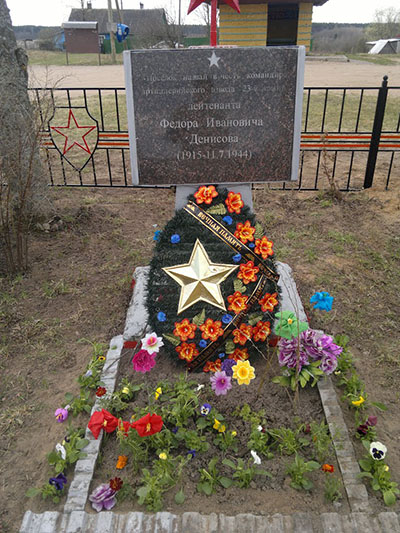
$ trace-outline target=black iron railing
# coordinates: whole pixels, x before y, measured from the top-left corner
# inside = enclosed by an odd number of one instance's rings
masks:
[[[304,92],[299,181],[291,183],[273,183],[270,188],[277,189],[317,190],[327,186],[328,177],[333,177],[341,191],[359,190],[373,186],[380,189],[398,187],[400,183],[400,87],[389,87],[385,76],[381,87],[305,87]],[[38,104],[43,122],[42,145],[44,158],[49,172],[49,183],[54,186],[103,187],[141,187],[131,185],[129,150],[129,139],[124,88],[58,88],[54,89],[31,89],[32,95]],[[86,161],[72,162],[54,145],[55,129],[44,110],[45,102],[53,110],[59,108],[76,112],[80,109],[85,109],[98,127],[98,137],[95,145],[88,142]]]

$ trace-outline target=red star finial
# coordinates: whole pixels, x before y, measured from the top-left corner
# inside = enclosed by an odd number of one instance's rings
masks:
[[[188,14],[189,14],[206,0],[191,0],[190,3],[188,10]],[[239,13],[240,13],[239,1],[237,0],[223,0],[224,2],[225,3],[234,9]]]
[[[91,155],[91,152],[85,138],[92,130],[96,129],[96,126],[79,126],[77,121],[73,113],[72,108],[69,111],[67,126],[51,126],[51,129],[55,131],[61,135],[65,137],[65,141],[63,151],[63,156],[75,145],[82,149]],[[84,145],[80,144],[80,143],[73,139],[68,146],[68,137],[75,134],[79,129],[88,130],[84,133],[79,131],[77,137],[80,138]],[[60,131],[61,130],[62,128],[70,131],[66,134]],[[75,125],[71,124],[71,116]]]

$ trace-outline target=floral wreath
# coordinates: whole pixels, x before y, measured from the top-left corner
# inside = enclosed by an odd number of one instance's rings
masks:
[[[155,232],[156,249],[150,265],[147,304],[151,327],[164,340],[164,349],[173,359],[193,365],[201,353],[212,343],[212,356],[207,357],[207,361],[199,366],[205,372],[221,371],[223,360],[245,361],[258,352],[263,352],[274,323],[274,317],[279,308],[279,289],[277,283],[277,274],[272,242],[243,201],[240,193],[211,185],[200,187],[188,200],[221,227],[224,233],[236,237],[252,255],[254,260],[249,260],[249,255],[239,253],[220,239],[210,228],[200,223],[184,209],[179,210],[162,231]],[[225,311],[203,301],[197,302],[179,314],[177,314],[180,286],[162,269],[187,263],[197,239],[201,242],[213,263],[234,265],[238,267],[220,286],[226,309]],[[263,279],[262,292],[257,298],[253,296],[266,268],[273,276]],[[225,339],[224,329],[231,327],[229,336]],[[243,320],[238,321],[239,312]]]

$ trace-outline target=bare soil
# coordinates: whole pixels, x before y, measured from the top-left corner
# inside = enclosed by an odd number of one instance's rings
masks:
[[[399,65],[376,65],[365,61],[351,60],[347,62],[325,61],[312,60],[306,61],[305,72],[305,86],[320,87],[379,87],[385,74],[389,76],[389,86],[400,86],[400,70]],[[95,87],[109,88],[114,87],[125,87],[123,65],[85,66],[53,66],[31,65],[29,69],[30,83],[31,87],[53,86],[56,84],[60,87],[90,88]]]
[[[122,332],[130,293],[131,272],[136,266],[148,264],[153,248],[153,232],[173,216],[174,196],[172,191],[126,190],[57,189],[49,191],[48,202],[52,211],[64,221],[63,230],[54,233],[32,232],[30,243],[30,271],[16,279],[0,278],[0,481],[3,495],[0,522],[4,533],[18,531],[24,510],[36,508],[39,504],[25,497],[26,489],[46,483],[50,475],[45,455],[64,437],[65,427],[55,422],[53,412],[63,403],[65,391],[78,393],[77,376],[84,371],[91,355],[91,347],[80,339],[108,343],[113,336]],[[273,192],[263,187],[254,192],[255,212],[274,242],[277,257],[292,266],[299,290],[311,318],[311,325],[330,334],[344,333],[349,336],[351,349],[357,359],[357,367],[371,401],[385,402],[389,409],[384,413],[378,412],[378,437],[388,448],[387,461],[394,480],[400,481],[400,457],[397,452],[400,443],[399,394],[400,364],[398,346],[398,331],[400,271],[400,191],[347,193],[342,203],[336,203],[321,193]],[[335,297],[334,308],[329,314],[312,312],[308,300],[316,290],[327,290]],[[285,487],[279,508],[289,512],[302,496]],[[312,504],[306,494],[303,503],[305,511]],[[355,431],[349,414],[349,433]],[[53,509],[53,505],[47,501],[41,508]],[[86,425],[85,417],[72,423]]]

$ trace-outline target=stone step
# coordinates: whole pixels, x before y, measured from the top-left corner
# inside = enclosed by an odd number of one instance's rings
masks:
[[[194,512],[187,512],[180,515],[176,515],[166,512],[147,514],[140,512],[134,512],[126,514],[119,514],[112,512],[102,512],[98,514],[93,514],[82,511],[74,511],[70,513],[46,512],[42,514],[26,511],[19,533],[400,533],[400,524],[398,515],[394,512],[384,512],[374,515],[368,513],[356,512],[345,515],[334,513],[313,514],[309,513],[296,513],[289,515],[276,514],[263,516],[248,514],[241,514],[234,516],[227,516],[223,514],[216,514],[204,515]]]

